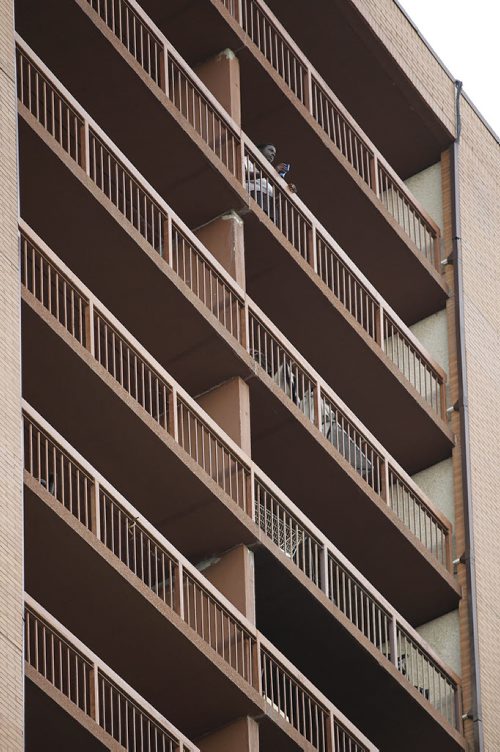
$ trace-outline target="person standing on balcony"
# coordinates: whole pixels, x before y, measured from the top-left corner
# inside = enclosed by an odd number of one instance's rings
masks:
[[[275,195],[273,183],[258,163],[253,161],[247,156],[245,160],[246,186],[250,194],[275,224],[279,224],[280,217],[279,204],[279,199]],[[257,148],[270,163],[274,161],[276,154],[276,147],[272,144],[261,144]],[[290,165],[282,162],[275,166],[275,168],[279,175],[284,178],[290,168]],[[289,188],[292,192],[296,191],[295,185],[290,184]]]

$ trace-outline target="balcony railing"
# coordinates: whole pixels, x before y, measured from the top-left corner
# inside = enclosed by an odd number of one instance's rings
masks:
[[[442,369],[432,360],[409,330],[297,196],[290,194],[282,180],[199,80],[135,1],[115,0],[123,18],[134,15],[144,38],[157,39],[162,46],[161,59],[170,61],[189,83],[168,86],[171,75],[153,80],[234,176],[241,180],[250,197],[254,198],[248,175],[251,170],[272,188],[272,196],[262,197],[252,205],[265,212],[289,243],[312,268],[348,313],[360,324],[371,339],[376,342],[441,419],[446,417],[446,378]],[[235,337],[241,338],[241,300],[200,250],[199,246],[176,226],[170,209],[135,170],[125,167],[126,160],[111,143],[67,92],[59,97],[61,102],[72,101],[73,119],[81,124],[77,151],[63,147],[79,164],[158,253],[163,256],[180,275],[189,268],[185,280]],[[57,99],[56,87],[62,89],[32,52],[21,52],[27,46],[18,39],[18,98],[53,136],[53,130],[46,125],[44,93],[48,86]],[[110,11],[107,0],[87,0],[122,42],[120,13]],[[387,189],[384,198],[399,216],[398,202]],[[211,114],[202,113],[194,91]],[[149,76],[149,68],[133,55]],[[30,93],[33,88],[42,93],[35,97]]]
[[[130,752],[199,752],[198,748],[185,738],[182,734],[114,672],[29,596],[25,593],[25,660],[28,665],[104,730],[124,749]]]
[[[49,456],[61,455],[80,472],[82,467],[91,480],[92,512],[89,519],[79,521],[163,603],[173,610],[216,654],[264,698],[272,710],[289,723],[319,752],[330,752],[332,738],[341,727],[346,738],[346,750],[355,749],[365,752],[377,751],[334,706],[308,681],[297,679],[297,671],[289,661],[247,621],[223,595],[113,488],[32,409],[24,403],[25,469],[41,486],[75,516],[68,499],[56,497],[54,491],[58,483],[59,465],[32,465],[30,459],[47,449]],[[101,682],[103,702],[112,691],[113,682]],[[108,698],[105,707],[114,707]],[[106,717],[100,714],[101,726]],[[79,689],[77,697],[83,696]]]
[[[219,2],[239,24],[257,50],[273,68],[291,92],[307,110],[363,181],[374,193],[423,256],[439,271],[440,265],[440,229],[418,203],[404,184],[293,41],[263,0],[219,0]]]
[[[182,402],[213,436],[214,440],[228,449],[246,474],[249,495],[243,508],[238,498],[231,497],[238,508],[242,508],[272,543],[278,553],[294,564],[313,584],[317,586],[357,629],[415,686],[413,679],[416,674],[405,671],[396,640],[396,629],[403,631],[419,650],[412,658],[423,665],[421,672],[434,681],[443,682],[440,696],[430,692],[422,695],[441,710],[454,707],[452,724],[459,726],[459,679],[440,660],[409,625],[333,545],[241,450],[211,421],[186,393],[171,380],[171,404]],[[139,524],[136,510],[127,515],[115,492],[102,491],[103,483],[95,479],[96,473],[82,460],[72,460],[61,439],[51,440],[51,431],[31,409],[26,408],[25,429],[25,469],[90,530],[94,524],[97,537],[125,563],[134,574],[168,605],[186,603],[185,585],[181,595],[175,587],[175,581],[185,582],[177,563],[165,548],[160,551],[155,542],[145,541],[144,529],[150,534],[155,529]],[[85,495],[99,508],[87,510],[83,515],[74,500],[75,484],[64,481],[66,477],[85,478]],[[241,636],[235,649],[237,666],[243,668],[247,679],[252,663],[244,658],[250,649]],[[182,612],[191,615],[189,625],[196,629],[199,621],[195,613],[203,613],[205,595],[202,588],[193,591],[192,597],[200,598],[197,606]],[[227,493],[227,471],[218,478],[208,474]],[[179,427],[172,418],[168,424],[174,438],[179,441]],[[215,606],[212,613],[213,619],[222,619]],[[221,635],[216,645],[224,645]],[[239,627],[235,626],[232,633],[237,634]],[[445,695],[447,706],[442,704]]]
[[[212,479],[247,513],[251,504],[251,473],[249,459],[244,459],[221,439],[215,424],[207,422],[179,392],[159,364],[151,365],[152,357],[138,344],[131,344],[131,337],[112,316],[77,279],[26,225],[21,222],[21,266],[22,282],[26,289],[52,313],[70,334],[89,350],[95,359],[136,402],[163,428],[171,434],[182,447]],[[301,356],[253,303],[247,307],[249,324],[248,332],[249,350],[254,360],[270,378],[301,411],[374,492],[383,500],[436,560],[445,567],[451,569],[451,524],[430,502],[411,479]],[[51,298],[45,294],[50,280],[52,285],[62,290],[70,289],[82,312],[82,327],[75,329],[72,318],[59,318],[51,305]],[[31,268],[40,270],[38,274],[28,273]]]
[[[400,514],[401,505],[392,501],[393,487],[373,464],[381,464],[379,455],[387,456],[385,464],[389,470],[389,458],[383,448],[373,450],[376,443],[356,420],[333,394],[319,376],[307,377],[307,370],[313,373],[309,365],[298,366],[299,354],[287,355],[278,340],[283,338],[277,330],[271,336],[269,321],[266,330],[265,317],[208,252],[172,212],[150,186],[142,188],[143,179],[122,156],[112,156],[115,149],[96,125],[82,115],[92,155],[87,173],[92,176],[104,193],[188,286],[216,317],[267,371],[282,359],[273,375],[279,386],[283,389],[370,485],[391,507],[436,558],[447,566],[451,567],[449,523],[434,510],[408,478],[410,489],[407,506],[415,504],[428,515],[431,534],[427,534],[427,527],[411,523],[417,514]],[[410,376],[429,402],[443,413],[445,409],[444,375],[437,382],[427,362],[398,325],[396,315],[389,314],[382,319],[385,346],[390,347],[391,358],[406,375]],[[338,268],[332,278],[358,321],[373,329],[373,294],[369,300],[362,300],[362,288],[368,295],[370,290],[357,286],[351,278]],[[26,285],[44,300],[54,284],[69,289],[67,283],[55,276],[56,282],[43,282],[43,260],[31,258],[30,245],[23,244],[22,267]],[[20,66],[30,69],[31,63],[18,46]],[[158,405],[156,409],[166,421],[166,411]],[[114,350],[110,361],[115,369],[116,355]],[[314,407],[318,394],[322,394],[321,403]],[[395,471],[404,475],[392,460]],[[93,327],[89,327],[89,336],[94,337]],[[327,241],[321,240],[324,254]],[[101,342],[101,329],[96,334]],[[84,333],[78,329],[80,340]]]

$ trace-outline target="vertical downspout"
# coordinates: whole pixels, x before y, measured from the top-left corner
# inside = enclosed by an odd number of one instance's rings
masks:
[[[471,669],[472,689],[472,708],[464,708],[465,717],[472,718],[474,731],[474,751],[484,752],[483,727],[481,709],[477,607],[475,553],[472,506],[471,471],[468,392],[464,319],[463,262],[461,236],[461,224],[459,178],[459,165],[461,134],[461,100],[462,82],[456,80],[456,139],[453,145],[452,174],[453,209],[453,240],[454,278],[456,305],[457,357],[458,372],[461,445],[461,469],[463,493],[465,537],[465,550],[462,560],[466,568],[466,575],[468,594],[468,616],[472,663]]]

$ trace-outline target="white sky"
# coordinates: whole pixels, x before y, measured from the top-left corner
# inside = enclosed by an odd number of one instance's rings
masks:
[[[500,0],[398,0],[428,42],[454,77],[464,83],[464,90],[494,131],[500,136]]]

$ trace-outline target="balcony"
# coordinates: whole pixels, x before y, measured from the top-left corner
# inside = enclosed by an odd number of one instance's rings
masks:
[[[293,161],[294,175],[311,210],[324,224],[408,324],[444,307],[446,287],[441,275],[439,229],[312,65],[271,11],[262,0],[212,0],[202,8],[177,2],[165,6],[158,0],[144,0],[140,3],[188,61],[197,64],[227,48],[237,50],[242,79],[242,124],[247,133],[255,132],[258,140],[278,140],[280,153]],[[291,15],[304,36],[303,10],[279,9],[287,20]],[[414,172],[439,159],[440,151],[449,144],[449,138],[439,149],[434,145],[433,160],[415,164]],[[110,26],[115,22],[106,13],[104,1],[93,0],[93,4]],[[426,302],[415,300],[414,289],[425,290]],[[129,5],[139,14],[139,4],[132,0]],[[331,70],[331,58],[326,64],[323,57],[323,69]],[[307,48],[318,51],[312,41]],[[353,217],[362,217],[362,222],[353,221]],[[423,138],[419,131],[416,142]],[[325,16],[333,12],[328,7]],[[366,99],[366,87],[361,88]]]
[[[229,496],[243,515],[251,515],[252,499],[258,485],[273,489],[274,483],[221,430],[165,370],[26,225],[22,224],[21,257],[23,293],[24,386],[27,397],[52,417],[59,429],[79,444],[93,463],[106,463],[106,474],[130,488],[133,500],[144,496],[143,478],[138,478],[135,468],[138,461],[147,465],[148,496],[153,500],[162,496],[161,488],[172,487],[179,493],[172,512],[176,530],[168,533],[175,544],[191,545],[192,555],[204,555],[204,527],[197,515],[204,514],[209,494],[202,480],[208,473],[223,503],[216,513],[223,515]],[[279,421],[287,414],[291,446],[274,448],[271,457],[264,457],[271,437],[256,437],[254,445],[274,472],[283,476],[287,459],[292,457],[296,465],[309,467],[306,477],[290,467],[291,478],[301,479],[294,495],[299,504],[342,549],[416,625],[455,608],[460,592],[451,573],[451,526],[379,445],[359,432],[358,421],[317,377],[305,389],[300,409],[286,392],[286,381],[279,385],[261,367],[252,392],[257,412],[253,420],[265,435],[265,415]],[[95,395],[100,412],[96,417],[104,432],[97,443],[88,433],[90,417],[84,404],[74,399],[74,393]],[[234,521],[228,527],[220,524],[216,549],[223,550],[234,544]],[[335,495],[326,506],[324,488],[335,482]],[[366,520],[369,537],[358,530],[358,519]],[[304,374],[297,371],[299,385],[307,385]],[[414,573],[410,589],[404,572]],[[68,376],[64,384],[59,385],[58,372]],[[39,373],[39,362],[46,363],[43,379]],[[203,471],[201,475],[192,473],[193,463]],[[390,558],[400,566],[386,569]],[[120,433],[110,439],[111,426]],[[130,459],[124,469],[122,452]],[[173,450],[166,459],[165,444]],[[193,461],[187,464],[182,448]],[[275,430],[273,442],[281,435]],[[181,499],[189,499],[187,508]]]
[[[453,135],[428,105],[361,13],[353,4],[341,1],[319,0],[315,5],[315,14],[325,22],[314,26],[304,22],[304,7],[286,0],[268,0],[267,4],[279,19],[279,26],[283,25],[302,50],[306,51],[312,64],[323,74],[329,85],[359,123],[366,123],[373,140],[400,175],[406,178],[418,172],[424,167],[439,161],[441,152],[448,148],[453,139]],[[353,86],[353,81],[363,81],[363,86]],[[258,2],[259,7],[265,7],[263,2]]]
[[[325,676],[330,677],[328,697],[337,696],[339,706],[348,703],[359,717],[361,725],[379,738],[383,749],[420,749],[399,726],[399,720],[420,729],[419,743],[445,750],[462,749],[462,738],[453,728],[460,722],[459,681],[439,660],[412,629],[330,543],[309,524],[309,529],[287,512],[276,516],[277,500],[271,511],[269,491],[266,501],[261,493],[259,507],[265,505],[266,513],[259,520],[260,528],[274,539],[264,558],[257,550],[258,577],[256,583],[257,626],[282,634],[304,664],[303,673],[315,672],[325,684]],[[136,509],[25,402],[25,480],[29,537],[44,530],[50,539],[52,527],[40,521],[47,507],[76,531],[90,531],[135,580],[140,581],[151,596],[183,616],[185,622],[241,676],[252,684],[251,637],[255,630]],[[261,690],[267,702],[290,717],[295,715],[271,696],[277,655],[272,646],[257,633],[261,643]],[[300,579],[286,574],[287,569],[279,566],[270,552],[279,545],[289,566],[291,558],[324,593],[300,585]],[[31,588],[43,588],[42,579],[48,572],[26,569]],[[281,521],[283,536],[279,542],[268,524],[272,515]],[[302,630],[296,618],[297,608],[304,616]],[[357,667],[355,676],[348,666],[350,662]],[[311,623],[315,630],[315,639],[311,642]],[[208,538],[212,533],[210,526],[204,526]],[[371,683],[378,688],[372,698]],[[361,695],[358,676],[363,675]],[[364,700],[370,696],[369,708]],[[265,576],[258,575],[265,567]]]
[[[278,325],[301,338],[297,344],[329,379],[339,378],[330,358],[305,334],[326,314],[333,318],[326,301],[340,300],[340,312],[348,311],[367,330],[371,329],[370,337],[381,345],[387,340],[391,351],[391,334],[373,324],[361,312],[373,306],[371,293],[347,257],[338,262],[339,248],[327,231],[302,202],[285,190],[279,176],[273,179],[281,207],[280,221],[273,224],[251,199],[241,180],[242,168],[241,151],[246,150],[262,171],[266,170],[262,157],[163,37],[161,41],[141,23],[139,28],[159,59],[173,60],[167,95],[155,81],[158,77],[136,50],[135,58],[83,0],[81,5],[64,4],[65,39],[53,39],[63,20],[54,25],[46,13],[34,30],[29,27],[36,17],[32,12],[24,24],[22,11],[18,13],[19,27],[34,39],[44,56],[71,86],[72,92],[88,106],[112,134],[120,146],[157,188],[161,195],[170,197],[174,208],[191,227],[197,227],[230,208],[249,207],[253,210],[246,220],[248,288],[253,297]],[[390,295],[401,292],[401,305],[430,306],[429,310],[398,310],[405,320],[413,321],[443,307],[446,297],[441,289],[438,304],[429,290],[417,297],[412,293],[418,280],[418,269],[407,275],[399,266],[405,254],[398,254],[395,264],[380,264],[380,255],[371,253],[378,270],[390,277]],[[287,288],[291,298],[308,301],[298,322],[293,307],[276,301],[275,290]],[[75,54],[75,45],[82,40],[82,57],[88,52],[91,37],[93,54],[84,71]],[[346,261],[349,269],[348,290],[338,281],[332,267],[338,266],[344,279]],[[162,163],[156,145],[168,142],[168,170]],[[121,92],[128,92],[126,102],[117,100],[116,79],[122,80]],[[130,100],[137,103],[133,129],[129,114]],[[316,295],[313,282],[324,281],[320,288],[326,297]],[[388,246],[380,235],[379,250]],[[364,221],[350,224],[365,228],[368,224]],[[89,89],[88,82],[92,79],[100,83]],[[39,37],[45,21],[50,27]],[[203,201],[192,201],[193,195],[203,196]],[[411,289],[402,290],[406,279]],[[138,136],[148,132],[146,141]]]
[[[165,269],[160,257],[218,317],[221,324],[236,339],[242,341],[244,327],[249,325],[247,308],[253,304],[160,197],[76,102],[57,84],[40,62],[31,62],[21,43],[19,49],[21,113],[21,175],[23,214],[54,246],[66,245],[73,250],[71,265],[136,328],[149,347],[158,347],[157,337],[152,338],[143,309],[163,304],[154,314],[169,321],[182,314],[187,322],[181,343],[174,343],[171,332],[168,352],[154,352],[163,362],[175,364],[175,375],[195,394],[228,377],[227,356],[212,357],[206,382],[193,381],[193,374],[202,375],[190,366],[185,340],[192,336],[192,347],[207,347],[204,340],[214,335],[194,332],[193,314],[178,294],[170,309],[159,290],[158,271],[145,259],[139,261],[131,247],[116,249],[118,228],[93,203],[90,193],[113,214],[134,227],[155,266]],[[341,249],[321,242],[320,265],[336,296],[325,288],[308,298],[307,314],[296,305],[293,312],[276,293],[279,286],[273,272],[260,277],[268,307],[294,331],[294,339],[310,350],[312,340],[328,378],[376,431],[411,473],[449,456],[453,440],[445,421],[445,376],[402,323],[364,278],[355,275]],[[71,121],[73,130],[65,143],[45,113],[61,107]],[[342,343],[343,367],[338,369],[338,347],[320,347],[319,321],[332,324],[332,335]],[[307,263],[302,268],[293,260],[297,296],[307,292],[303,284],[314,284]],[[411,447],[400,442],[401,426],[411,424],[415,440]],[[381,397],[374,401],[361,374],[369,371]],[[30,98],[30,87],[45,92],[41,101]],[[102,244],[110,254],[117,254],[114,265],[99,249]],[[388,408],[402,421],[386,421]],[[254,259],[253,248],[247,248],[247,257]],[[137,288],[136,279],[143,279],[143,289]],[[232,367],[241,374],[241,365]],[[54,150],[59,160],[50,157]],[[86,172],[74,168],[79,164]]]
[[[31,752],[46,750],[49,737],[53,749],[70,749],[74,752],[113,749],[141,750],[145,752],[200,752],[198,748],[188,740],[165,718],[108,666],[103,662],[30,596],[25,594],[25,664],[26,686],[26,751]]]
[[[193,738],[245,715],[265,716],[261,723],[261,751],[315,749],[324,752],[331,748],[333,738],[343,740],[338,749],[359,745],[359,750],[376,752],[376,748],[261,635],[198,571],[147,524],[118,494],[97,483],[69,456],[43,437],[36,425],[28,421],[29,468],[25,476],[27,528],[27,578],[29,590],[50,606],[50,610],[81,635],[84,642],[102,655],[155,706],[162,709]],[[40,445],[55,452],[61,463],[39,460]],[[141,651],[131,650],[140,627]]]

